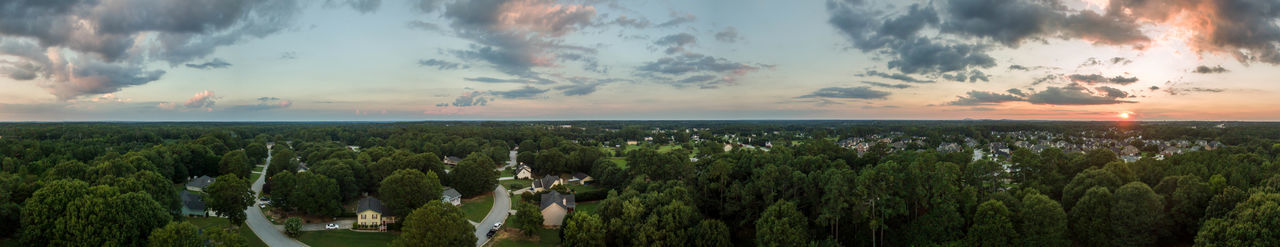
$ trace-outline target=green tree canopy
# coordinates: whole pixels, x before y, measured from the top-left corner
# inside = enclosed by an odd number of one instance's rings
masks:
[[[1208,247],[1227,246],[1280,246],[1280,220],[1280,193],[1268,193],[1260,192],[1252,194],[1247,200],[1242,202],[1224,218],[1216,218],[1208,220],[1200,230],[1195,240],[1196,246]]]
[[[422,207],[415,210],[404,219],[402,233],[391,245],[399,247],[431,247],[444,246],[467,247],[474,246],[477,240],[474,234],[474,227],[468,222],[460,210],[439,200],[434,200],[427,203]]]
[[[970,228],[965,240],[967,245],[978,247],[1014,246],[1016,242],[1019,238],[1017,232],[1012,223],[1012,214],[1004,204],[996,200],[990,200],[979,205],[977,209],[973,224]]]
[[[521,230],[524,235],[529,236],[533,236],[542,226],[543,218],[537,206],[521,200],[518,200],[512,203],[516,205],[514,207],[517,212],[514,216],[513,222],[517,228]]]
[[[1114,203],[1113,196],[1109,189],[1103,186],[1099,186],[1089,189],[1078,201],[1076,206],[1072,208],[1069,217],[1069,223],[1072,238],[1078,242],[1086,246],[1107,246],[1111,244],[1113,231],[1111,224],[1111,208]]]
[[[1067,237],[1067,219],[1066,214],[1059,203],[1049,198],[1048,196],[1037,193],[1029,193],[1022,199],[1020,222],[1020,226],[1022,239],[1020,241],[1022,245],[1027,246],[1052,247],[1060,247],[1069,246],[1070,242]]]
[[[433,171],[429,171],[425,174],[417,170],[409,169],[403,169],[395,172],[381,181],[379,189],[379,195],[382,199],[382,201],[392,213],[391,215],[404,215],[416,208],[420,207],[428,201],[440,199],[443,189],[437,176]]]
[[[452,173],[450,181],[454,188],[460,192],[464,197],[470,197],[492,191],[497,185],[497,179],[500,173],[494,170],[496,163],[486,156],[477,153],[473,153],[462,160]]]
[[[756,222],[757,239],[756,242],[758,246],[793,246],[805,244],[809,242],[807,231],[807,221],[804,215],[799,212],[794,203],[782,200],[779,200],[767,208]]]
[[[216,178],[214,182],[205,188],[206,195],[204,199],[209,209],[220,215],[228,218],[232,226],[239,226],[243,224],[247,216],[244,211],[248,207],[253,205],[254,201],[254,196],[248,181],[239,177],[234,174],[226,174]]]
[[[1147,185],[1141,182],[1133,182],[1120,187],[1115,194],[1115,202],[1111,212],[1112,226],[1114,230],[1113,243],[1119,246],[1150,246],[1155,244],[1160,232],[1164,230],[1164,204],[1162,199]]]
[[[249,177],[253,167],[253,165],[243,150],[236,150],[227,153],[224,155],[219,163],[219,172],[222,174],[235,174],[241,177]]]
[[[601,219],[596,214],[582,213],[577,213],[565,223],[564,234],[564,238],[561,243],[567,247],[601,247],[606,246],[605,241],[605,227]]]
[[[199,228],[193,224],[186,222],[171,222],[161,228],[158,228],[152,231],[148,241],[148,246],[155,247],[203,247],[205,241],[199,234]]]

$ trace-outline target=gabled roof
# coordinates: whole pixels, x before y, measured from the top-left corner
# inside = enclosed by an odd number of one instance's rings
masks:
[[[385,214],[387,213],[384,209],[381,201],[373,197],[366,197],[359,200],[356,212],[357,214],[366,210],[371,210],[380,214]]]
[[[590,176],[584,173],[580,172],[577,172],[573,174],[573,177],[578,180],[583,180],[590,177]]]
[[[184,207],[190,210],[199,211],[203,211],[206,207],[201,195],[196,193],[192,193],[188,191],[184,190],[180,192],[180,196]]]
[[[547,175],[542,178],[533,181],[533,187],[538,188],[545,188],[549,187],[555,183],[555,182],[561,178],[555,176],[549,175]]]
[[[447,188],[447,189],[443,191],[442,196],[446,198],[460,198],[463,196],[455,189],[451,188]]]
[[[462,159],[462,158],[454,156],[448,156],[444,158],[446,162],[453,163],[458,163],[463,160]]]
[[[566,209],[570,209],[576,207],[575,195],[571,194],[561,194],[555,191],[551,191],[551,192],[541,195],[541,201],[540,210],[544,210],[548,207],[552,205],[558,205]]]
[[[210,177],[206,175],[207,176],[201,176],[194,179],[187,183],[186,182],[186,186],[201,188],[205,188],[206,187],[215,181],[215,178]]]

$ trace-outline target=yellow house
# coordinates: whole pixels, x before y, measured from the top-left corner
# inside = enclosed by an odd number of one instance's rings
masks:
[[[380,230],[385,230],[385,225],[387,224],[396,222],[396,218],[388,214],[379,200],[373,197],[366,197],[358,201],[357,214],[357,225],[364,227],[380,227]]]

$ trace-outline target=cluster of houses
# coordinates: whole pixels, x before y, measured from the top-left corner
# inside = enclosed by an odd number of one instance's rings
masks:
[[[561,226],[566,215],[574,211],[576,207],[575,195],[571,194],[563,194],[551,188],[560,185],[581,185],[591,183],[595,179],[587,174],[579,172],[573,174],[567,179],[558,176],[548,175],[538,178],[533,173],[529,167],[521,164],[516,171],[516,179],[531,179],[531,189],[533,193],[548,192],[541,195],[539,209],[543,218],[543,225],[550,226]]]
[[[398,217],[385,209],[381,201],[375,197],[367,196],[358,201],[356,211],[357,217],[356,226],[363,228],[376,228],[381,231],[385,231],[387,225],[397,222]],[[455,189],[446,187],[442,194],[441,199],[442,202],[456,206],[461,205],[461,201],[462,195]]]
[[[212,216],[216,215],[207,208],[202,196],[203,190],[215,181],[215,178],[207,176],[201,176],[190,179],[191,180],[184,185],[186,189],[180,192],[179,196],[182,201],[181,215],[186,216],[198,216],[203,217]]]
[[[970,137],[944,136],[943,139],[955,140],[963,137],[962,142],[942,142],[932,149],[941,153],[963,152],[967,149],[972,148],[974,160],[985,158],[1000,160],[1007,160],[1015,147],[1026,148],[1034,152],[1039,152],[1049,148],[1056,148],[1068,153],[1082,153],[1096,149],[1110,149],[1126,162],[1135,162],[1142,157],[1142,147],[1154,146],[1160,150],[1151,157],[1162,161],[1164,157],[1186,152],[1219,149],[1224,145],[1217,141],[1195,140],[1152,140],[1144,139],[1132,131],[1121,131],[1112,129],[1105,131],[1084,131],[1068,135],[1043,131],[990,132],[990,136],[997,140],[982,145],[980,141]],[[847,138],[836,142],[839,146],[857,150],[860,156],[877,144],[885,144],[893,151],[913,149],[923,151],[922,147],[927,147],[927,137],[907,136],[900,132],[892,132],[885,134],[877,134],[860,137]],[[1123,139],[1115,139],[1099,137],[1108,135],[1129,136]],[[1142,146],[1132,146],[1140,142]]]

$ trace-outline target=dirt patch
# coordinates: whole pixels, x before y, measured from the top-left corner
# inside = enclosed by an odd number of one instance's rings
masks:
[[[512,240],[525,241],[536,242],[540,241],[539,235],[535,234],[531,236],[525,236],[521,230],[515,228],[503,227],[493,238],[490,242],[497,242],[508,239]]]

